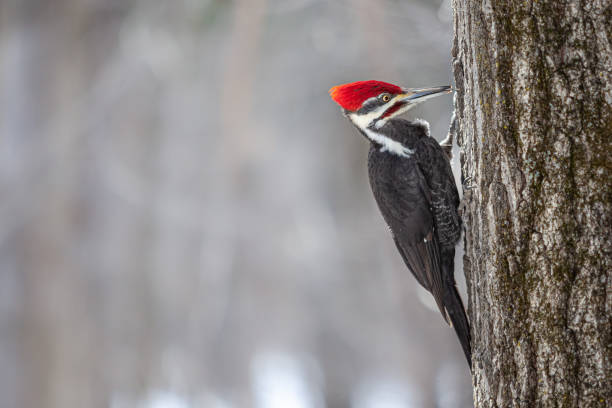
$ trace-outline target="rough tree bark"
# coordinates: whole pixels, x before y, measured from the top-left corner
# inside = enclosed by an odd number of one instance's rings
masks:
[[[531,1],[475,0],[454,0],[454,71],[457,89],[456,113],[463,177],[473,176],[474,189],[466,191],[464,219],[466,225],[464,266],[468,284],[474,360],[473,378],[476,407],[610,407],[611,307],[611,233],[612,107],[612,8],[610,0],[535,0]]]

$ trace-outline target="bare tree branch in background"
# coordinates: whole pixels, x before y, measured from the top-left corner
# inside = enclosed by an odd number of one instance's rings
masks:
[[[257,143],[258,139],[253,137],[252,130],[249,125],[252,121],[250,117],[251,107],[254,102],[253,87],[258,56],[258,48],[268,0],[238,0],[233,4],[232,29],[228,45],[223,80],[223,91],[221,97],[221,115],[222,127],[226,130],[224,138],[224,147],[223,152],[230,169],[239,169],[242,162],[248,157],[249,153]],[[265,94],[261,96],[265,101]]]

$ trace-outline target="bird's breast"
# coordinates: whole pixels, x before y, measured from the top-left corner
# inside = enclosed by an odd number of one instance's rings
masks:
[[[392,201],[395,206],[402,206],[404,210],[410,211],[412,207],[419,205],[417,202],[413,202],[412,198],[416,199],[421,197],[420,190],[420,182],[416,162],[412,159],[378,151],[374,146],[370,151],[368,159],[368,170],[370,182],[373,192],[377,201]]]
[[[368,168],[370,179],[385,183],[397,184],[398,183],[409,183],[416,169],[416,164],[412,158],[395,155],[389,152],[379,150],[375,145],[371,147],[368,157]]]

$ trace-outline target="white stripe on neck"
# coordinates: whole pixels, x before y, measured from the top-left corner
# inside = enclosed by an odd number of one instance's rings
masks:
[[[356,126],[363,131],[366,136],[371,140],[381,145],[380,151],[383,152],[387,151],[393,154],[395,154],[401,157],[409,157],[415,152],[400,143],[384,135],[369,127],[371,122],[380,115],[379,110],[371,112],[365,115],[349,114],[349,117]],[[384,119],[379,121],[373,126],[377,129],[383,126],[387,122]],[[376,126],[379,124],[380,122],[380,126]]]
[[[381,145],[380,151],[383,152],[387,151],[393,154],[403,157],[410,157],[414,152],[413,150],[406,147],[402,144],[392,139],[369,128],[364,128],[366,129],[362,129],[368,138],[373,141]]]

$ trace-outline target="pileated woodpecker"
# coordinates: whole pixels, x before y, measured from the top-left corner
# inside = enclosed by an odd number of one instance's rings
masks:
[[[442,147],[429,134],[429,125],[423,121],[407,121],[396,117],[423,101],[436,96],[451,93],[450,86],[415,89],[405,88],[379,81],[361,81],[337,86],[330,89],[331,98],[342,107],[345,115],[371,143],[368,159],[369,180],[377,204],[392,233],[397,248],[405,263],[420,284],[432,294],[444,319],[454,327],[470,367],[471,363],[470,329],[462,301],[457,291],[454,276],[454,261],[455,247],[460,238],[461,230],[461,221],[458,211],[459,197],[448,157]]]

